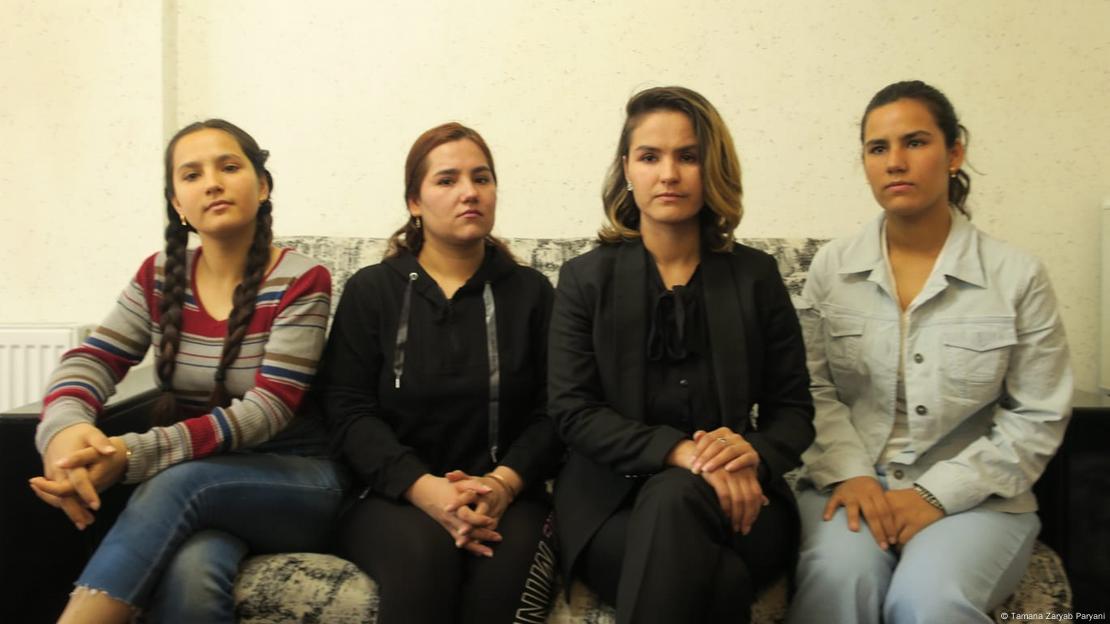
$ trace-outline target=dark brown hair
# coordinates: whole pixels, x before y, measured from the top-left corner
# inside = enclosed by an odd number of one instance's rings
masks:
[[[457,122],[449,122],[427,130],[418,137],[410,149],[406,159],[404,174],[406,206],[409,201],[419,200],[421,186],[427,171],[427,156],[436,148],[447,143],[463,140],[470,140],[480,149],[485,157],[495,184],[497,180],[496,170],[491,150],[478,132]],[[423,228],[416,226],[416,219],[410,215],[409,220],[389,238],[386,257],[395,257],[405,250],[418,256],[424,242]],[[490,234],[487,238],[487,243],[497,247],[511,258],[513,257],[506,244]]]
[[[156,371],[162,394],[153,411],[155,424],[169,424],[179,419],[178,408],[172,385],[180,343],[184,301],[189,278],[186,269],[186,251],[189,231],[196,231],[191,225],[183,224],[173,205],[173,154],[177,143],[183,136],[205,129],[214,129],[226,132],[234,138],[251,164],[260,181],[264,179],[271,193],[274,185],[272,176],[265,166],[269,153],[261,148],[250,135],[232,123],[218,118],[190,124],[178,131],[167,145],[164,157],[164,192],[168,222],[165,232],[165,262],[159,324],[162,336],[156,359]],[[228,368],[237,358],[255,308],[255,302],[269,263],[272,238],[272,204],[268,196],[259,206],[254,236],[248,253],[243,279],[233,292],[233,308],[227,321],[227,333],[215,374],[215,383],[209,399],[209,409],[226,406],[230,401],[225,381]]]
[[[743,215],[741,174],[739,160],[730,134],[718,111],[699,93],[684,87],[672,86],[647,89],[634,95],[626,105],[626,119],[620,135],[616,152],[603,189],[603,205],[608,223],[597,233],[602,243],[608,244],[639,237],[640,214],[632,193],[627,188],[623,164],[629,152],[632,133],[647,114],[662,110],[681,112],[689,118],[698,141],[698,150],[705,204],[699,214],[703,244],[713,251],[728,251],[734,244],[734,231]]]
[[[902,99],[911,99],[921,102],[930,112],[945,139],[946,146],[950,149],[959,141],[966,147],[970,136],[967,128],[960,123],[953,106],[945,94],[938,89],[919,80],[894,82],[875,94],[867,106],[860,122],[860,141],[864,142],[864,128],[869,114],[875,109]],[[948,203],[966,216],[970,216],[965,206],[966,199],[970,192],[971,181],[969,176],[961,167],[954,175],[949,177],[948,190]]]

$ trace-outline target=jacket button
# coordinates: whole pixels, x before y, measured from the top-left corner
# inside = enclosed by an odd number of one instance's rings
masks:
[[[913,358],[915,363],[921,364],[924,360],[924,356],[920,353],[916,353]]]
[[[923,405],[916,405],[915,410],[916,414],[921,415],[926,415],[928,412],[927,408]]]
[[[893,476],[897,479],[903,479],[904,475],[903,471],[899,469],[894,471]]]
[[[684,378],[679,380],[679,385],[683,387],[688,387],[689,385],[689,381]]]

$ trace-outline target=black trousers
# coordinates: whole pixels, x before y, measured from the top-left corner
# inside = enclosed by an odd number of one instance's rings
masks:
[[[351,508],[340,522],[340,549],[343,556],[356,564],[378,583],[380,597],[378,622],[382,624],[430,623],[543,623],[550,607],[556,564],[548,504],[525,499],[515,501],[503,515],[497,529],[504,541],[492,545],[494,557],[486,558],[455,547],[452,537],[432,518],[407,502],[398,502],[370,494]]]
[[[770,504],[762,509],[748,536],[733,532],[713,489],[702,477],[680,468],[669,468],[649,478],[596,533],[584,551],[578,566],[578,574],[603,600],[616,606],[618,624],[671,624],[681,622],[749,623],[750,611],[756,592],[785,574],[797,548],[796,513],[794,506],[768,493]]]

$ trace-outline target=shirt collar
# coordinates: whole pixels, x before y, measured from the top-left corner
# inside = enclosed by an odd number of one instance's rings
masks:
[[[949,276],[980,287],[985,286],[985,274],[978,251],[978,237],[968,218],[957,210],[951,210],[952,222],[945,244],[938,258],[934,274]],[[845,255],[846,260],[837,273],[844,274],[870,272],[870,281],[881,281],[885,279],[885,263],[881,238],[886,214],[880,214],[851,243]]]

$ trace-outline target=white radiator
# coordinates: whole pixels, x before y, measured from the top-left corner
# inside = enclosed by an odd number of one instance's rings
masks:
[[[0,326],[0,412],[42,399],[48,377],[57,365],[62,354],[67,350],[78,345],[93,327],[61,324],[11,324]]]

